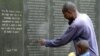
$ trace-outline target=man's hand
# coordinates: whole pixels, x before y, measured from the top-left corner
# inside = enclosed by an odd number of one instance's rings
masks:
[[[46,42],[46,40],[45,39],[41,39],[38,41],[41,46],[44,46]]]

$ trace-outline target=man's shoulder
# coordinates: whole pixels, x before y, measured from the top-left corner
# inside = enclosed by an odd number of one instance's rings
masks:
[[[80,16],[83,16],[87,17],[89,15],[85,13],[79,13]]]
[[[90,19],[88,15],[84,13],[80,13],[76,19],[74,21],[72,25],[74,25],[82,27],[87,25]]]

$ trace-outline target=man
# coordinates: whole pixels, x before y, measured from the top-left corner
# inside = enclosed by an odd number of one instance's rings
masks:
[[[65,33],[59,38],[51,40],[42,39],[38,42],[42,45],[45,45],[47,47],[59,47],[64,45],[70,42],[71,41],[75,42],[74,43],[74,44],[76,51],[76,55],[79,56],[80,56],[78,51],[77,46],[78,41],[83,40],[87,40],[89,44],[89,50],[90,56],[99,56],[98,51],[98,49],[96,37],[92,22],[88,15],[86,14],[79,13],[77,9],[76,8],[75,4],[71,2],[66,2],[63,6],[62,11],[65,18],[69,20],[69,27]]]

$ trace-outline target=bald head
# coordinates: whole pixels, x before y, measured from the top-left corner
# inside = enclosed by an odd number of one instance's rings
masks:
[[[66,2],[63,6],[62,11],[65,12],[69,10],[74,11],[76,11],[76,7],[74,3],[67,1],[69,2]]]

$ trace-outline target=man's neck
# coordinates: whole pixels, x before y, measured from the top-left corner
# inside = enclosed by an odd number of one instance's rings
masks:
[[[68,24],[71,25],[73,21],[74,20],[69,20]]]

